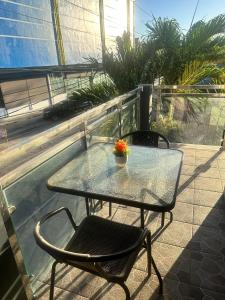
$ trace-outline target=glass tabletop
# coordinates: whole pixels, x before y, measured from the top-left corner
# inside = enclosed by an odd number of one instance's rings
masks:
[[[48,188],[60,192],[84,196],[97,199],[148,209],[159,211],[163,211],[173,208],[176,198],[176,193],[179,181],[183,153],[179,150],[163,149],[129,145],[130,151],[127,164],[122,168],[117,166],[113,152],[114,145],[107,143],[96,143],[77,156],[52,176],[48,181]]]

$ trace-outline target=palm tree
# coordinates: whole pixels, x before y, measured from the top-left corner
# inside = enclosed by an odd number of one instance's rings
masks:
[[[117,36],[116,41],[116,51],[114,52],[108,50],[104,58],[104,69],[111,78],[115,84],[117,88],[120,93],[124,93],[135,88],[141,81],[143,71],[148,61],[148,54],[144,47],[144,43],[140,42],[136,43],[135,47],[133,47],[128,33],[124,32],[122,37]]]
[[[209,75],[215,83],[224,83],[224,76],[225,70],[224,66],[225,62],[225,15],[221,14],[207,22],[201,20],[192,25],[186,34],[183,33],[177,21],[173,19],[162,18],[154,19],[152,24],[147,23],[146,25],[148,32],[148,42],[151,46],[154,43],[155,50],[161,53],[161,66],[157,68],[160,72],[159,77],[162,77],[165,84],[195,84]]]

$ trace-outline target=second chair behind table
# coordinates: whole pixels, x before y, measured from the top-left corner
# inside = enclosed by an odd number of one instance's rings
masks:
[[[157,132],[149,130],[138,130],[126,134],[121,137],[121,139],[129,139],[129,143],[134,145],[138,145],[143,146],[161,148],[165,148],[169,149],[171,147],[167,138],[161,134]],[[144,210],[141,210],[141,224],[144,224]],[[165,218],[165,212],[163,212],[162,215],[162,223],[161,221],[162,226],[164,226]],[[171,217],[172,219],[172,214]]]
[[[147,146],[148,147],[165,148],[169,149],[171,147],[167,138],[161,134],[157,132],[149,130],[138,130],[126,134],[121,137],[121,139],[129,139],[129,143],[133,145]],[[90,209],[89,204],[89,200],[91,203],[92,208],[93,206],[93,200],[91,199],[86,199],[87,210],[87,214],[89,214]],[[141,224],[144,224],[144,210],[141,210]],[[112,210],[112,204],[110,201],[109,206],[109,216],[111,216]],[[165,218],[165,212],[163,212],[162,215],[162,226],[164,226]],[[100,201],[101,209],[102,207],[102,201]],[[171,221],[172,219],[172,214],[171,216]]]

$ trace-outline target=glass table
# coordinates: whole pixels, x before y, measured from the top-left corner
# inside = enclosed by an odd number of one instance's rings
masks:
[[[47,185],[49,189],[59,192],[83,196],[87,199],[89,198],[101,200],[139,208],[143,211],[148,210],[160,212],[164,213],[174,208],[179,181],[183,155],[181,151],[177,150],[153,148],[141,146],[129,145],[130,151],[127,164],[122,168],[116,165],[115,158],[113,152],[114,145],[109,143],[97,143],[92,145],[86,150],[78,155],[53,175],[49,179]],[[143,226],[143,215],[141,221]]]

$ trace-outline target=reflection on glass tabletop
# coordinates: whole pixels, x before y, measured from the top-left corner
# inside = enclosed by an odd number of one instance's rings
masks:
[[[122,168],[117,166],[113,152],[114,145],[107,143],[96,143],[78,155],[53,175],[48,181],[48,188],[60,192],[78,195],[115,202],[147,209],[153,209],[160,211],[160,208],[168,208],[174,203],[176,196],[176,190],[178,185],[183,154],[180,150],[163,149],[129,145],[130,150],[127,164]]]

